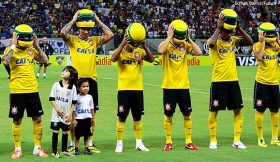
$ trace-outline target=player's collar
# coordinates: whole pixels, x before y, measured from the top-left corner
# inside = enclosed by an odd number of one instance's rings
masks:
[[[66,88],[68,89],[72,89],[73,88],[73,84],[69,83],[68,87]],[[63,86],[62,79],[61,81],[60,79],[59,83],[62,88]]]

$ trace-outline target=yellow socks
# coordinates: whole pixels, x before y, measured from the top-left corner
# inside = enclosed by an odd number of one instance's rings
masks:
[[[17,125],[13,123],[12,128],[13,140],[15,148],[21,147],[21,140],[22,132],[22,128],[21,124]]]
[[[187,116],[184,116],[184,126],[185,136],[186,144],[191,143],[192,143],[192,124],[191,115]]]
[[[217,142],[216,134],[217,124],[217,119],[216,119],[218,112],[216,111],[211,111],[209,112],[208,121],[208,125],[210,137],[210,142],[218,143]]]
[[[116,128],[117,134],[117,140],[123,140],[124,133],[125,123],[123,122],[119,122],[118,120]]]
[[[164,116],[164,125],[166,137],[166,143],[172,143],[172,116],[168,117],[169,116]]]
[[[277,140],[278,138],[278,133],[279,119],[279,112],[271,112],[271,121],[272,135],[272,140]]]
[[[35,146],[41,146],[42,132],[43,131],[41,122],[39,123],[38,123],[34,121],[33,122],[33,128],[34,142]]]
[[[256,131],[257,131],[258,140],[263,139],[264,139],[263,134],[263,123],[264,113],[263,113],[256,111],[255,116]]]
[[[142,121],[141,120],[139,121],[135,121],[134,120],[133,125],[135,136],[136,139],[142,139],[143,134],[142,136],[143,133],[141,132],[143,132]]]
[[[238,142],[240,141],[241,133],[243,125],[243,120],[242,111],[240,110],[234,110],[234,142]]]

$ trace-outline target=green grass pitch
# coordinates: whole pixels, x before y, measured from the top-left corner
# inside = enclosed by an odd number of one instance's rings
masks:
[[[219,147],[216,151],[208,149],[209,141],[209,136],[207,122],[208,114],[209,92],[211,73],[211,67],[189,67],[189,73],[193,111],[192,117],[193,121],[193,142],[201,149],[196,152],[184,149],[184,143],[183,118],[177,106],[173,119],[173,150],[169,152],[164,152],[165,137],[163,125],[162,91],[160,87],[162,76],[162,67],[148,66],[143,68],[145,114],[143,117],[143,140],[145,144],[150,150],[150,152],[138,152],[134,150],[135,142],[131,115],[127,120],[124,138],[124,152],[120,154],[114,152],[116,141],[116,134],[115,129],[117,118],[116,114],[117,106],[117,67],[99,67],[97,68],[98,78],[100,110],[97,113],[97,124],[94,142],[101,151],[99,155],[95,154],[91,156],[87,155],[81,155],[74,157],[63,157],[60,159],[55,159],[51,157],[44,159],[32,155],[33,143],[32,126],[31,119],[25,117],[23,121],[23,131],[22,142],[23,156],[19,161],[25,162],[36,161],[54,161],[69,162],[73,161],[115,162],[160,162],[164,161],[177,162],[185,161],[196,162],[230,161],[239,162],[258,161],[265,162],[280,161],[280,147],[268,145],[268,148],[261,148],[257,146],[257,139],[255,127],[254,116],[255,112],[252,108],[253,89],[256,67],[238,67],[238,74],[245,107],[243,111],[244,117],[244,126],[242,134],[242,140],[248,148],[245,150],[239,150],[232,147],[233,135],[233,113],[230,111],[221,111],[218,115],[218,125],[217,134]],[[0,162],[5,162],[12,161],[10,157],[13,147],[11,132],[12,119],[8,118],[9,102],[9,92],[7,75],[3,66],[0,66],[0,85]],[[48,70],[47,79],[39,78],[39,91],[45,114],[43,117],[43,146],[46,152],[51,154],[51,131],[49,127],[52,108],[48,100],[49,94],[53,83],[60,79],[60,73],[63,67],[57,67],[51,66]],[[264,126],[264,137],[269,145],[271,136],[270,117],[268,110],[265,115]],[[58,149],[61,145],[61,135],[60,133]]]

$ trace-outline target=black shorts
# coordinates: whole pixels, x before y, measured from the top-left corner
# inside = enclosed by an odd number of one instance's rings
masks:
[[[92,120],[91,118],[88,118],[84,119],[75,119],[77,122],[77,126],[75,128],[75,137],[79,138],[83,136],[86,137],[92,136]]]
[[[84,78],[88,80],[89,84],[89,90],[88,94],[92,95],[94,104],[94,110],[99,110],[98,97],[98,88],[97,81],[91,78]]]
[[[256,80],[255,82],[254,91],[254,108],[261,112],[263,112],[268,108],[276,110],[278,110],[280,106],[280,100],[279,89],[279,85],[267,85],[260,83],[259,84]]]
[[[139,90],[124,90],[122,91],[118,91],[118,110],[117,108],[118,113],[117,115],[121,118],[126,119],[129,113],[129,112],[131,108],[131,112],[134,119],[141,119],[141,116],[144,115],[143,95],[143,91]]]
[[[50,128],[54,130],[59,131],[60,129],[65,132],[66,132],[70,130],[70,125],[68,125],[62,122],[51,122]]]
[[[226,108],[229,110],[239,109],[243,108],[243,104],[241,92],[240,87],[238,81],[229,81],[227,82],[212,82],[210,89],[210,96],[209,111],[213,111],[226,110]]]
[[[10,94],[10,107],[9,116],[10,118],[19,119],[23,117],[24,115],[24,110],[26,109],[28,118],[29,117],[38,117],[44,114],[41,103],[38,91],[34,93],[30,93],[14,94]]]
[[[180,110],[183,114],[192,112],[191,100],[190,96],[189,89],[163,89],[163,102],[164,114],[167,116],[172,116],[175,111],[177,102],[180,109]]]

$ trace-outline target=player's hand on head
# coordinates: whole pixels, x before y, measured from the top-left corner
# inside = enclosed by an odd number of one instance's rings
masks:
[[[38,39],[36,34],[34,32],[33,35],[33,46],[39,45],[38,44]]]
[[[167,31],[167,36],[171,38],[173,37],[175,28],[174,27],[172,24],[170,24]]]
[[[79,13],[80,13],[80,10],[76,11],[76,12],[73,17],[73,20],[76,21],[77,21]]]
[[[17,41],[19,36],[14,32],[13,31],[13,35],[10,41],[11,43],[12,44],[17,45]]]
[[[225,20],[224,16],[220,16],[217,21],[217,28],[222,28]]]
[[[258,36],[259,37],[259,41],[262,42],[266,41],[265,40],[265,33],[264,32],[260,32]]]
[[[125,45],[128,43],[129,43],[129,38],[127,34],[125,32],[124,37],[122,41],[122,44]]]

